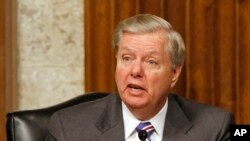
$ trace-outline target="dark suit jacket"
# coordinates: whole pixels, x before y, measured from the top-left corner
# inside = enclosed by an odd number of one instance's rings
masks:
[[[50,120],[49,131],[50,133],[47,137],[47,141],[100,141],[124,141],[124,130],[122,114],[121,101],[118,95],[113,94],[106,97],[95,101],[81,104],[68,108],[67,108],[55,113]],[[229,140],[229,126],[233,121],[233,116],[229,113],[221,109],[206,105],[197,103],[193,101],[182,98],[176,95],[169,95],[168,105],[168,109],[165,121],[163,141],[220,141]]]

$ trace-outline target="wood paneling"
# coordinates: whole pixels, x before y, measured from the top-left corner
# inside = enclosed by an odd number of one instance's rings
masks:
[[[237,27],[238,31],[237,38],[237,58],[238,56],[237,63],[237,77],[238,83],[237,81],[238,90],[236,94],[238,99],[238,103],[237,104],[239,112],[237,117],[240,122],[245,123],[250,123],[250,108],[249,110],[250,104],[249,100],[250,98],[250,88],[249,90],[250,84],[250,33],[250,1],[246,0],[240,0],[236,2],[238,7],[237,10]]]
[[[164,3],[163,2],[165,1],[161,0],[140,0],[139,7],[138,6],[139,10],[138,8],[139,13],[148,13],[153,14],[159,16],[163,16],[164,12],[163,13],[164,9],[164,5],[163,5]]]
[[[5,64],[5,36],[4,38],[5,32],[5,26],[4,22],[5,14],[4,10],[5,10],[4,4],[5,5],[4,1],[0,1],[0,140],[5,140],[4,135],[5,137],[5,115],[6,111],[5,98]]]
[[[213,102],[213,80],[214,76],[213,71],[213,48],[214,46],[212,38],[213,30],[213,18],[208,18],[213,16],[213,6],[209,1],[192,0],[190,4],[190,14],[188,18],[190,18],[190,33],[186,36],[190,36],[190,45],[186,47],[189,48],[189,54],[187,60],[189,60],[188,68],[190,73],[189,74],[189,80],[190,86],[187,93],[190,98],[195,99],[202,102],[211,103]]]
[[[188,22],[186,16],[186,11],[187,11],[185,3],[184,4],[182,0],[178,0],[174,1],[164,1],[163,5],[164,9],[163,13],[161,17],[162,17],[168,21],[173,25],[174,25],[174,29],[180,33],[183,37],[185,40],[186,34],[186,23]],[[173,91],[173,92],[178,93],[178,94],[183,96],[185,95],[186,87],[186,80],[185,82],[186,76],[186,72],[185,74],[186,69],[186,65],[182,68],[182,72],[180,77]],[[179,16],[176,16],[177,15]]]
[[[111,46],[111,36],[115,26],[120,20],[138,13],[151,13],[162,17],[171,23],[178,32],[183,36],[186,46],[186,62],[181,76],[174,91],[185,97],[227,109],[235,114],[237,123],[250,123],[250,104],[247,99],[250,99],[250,68],[250,15],[250,1],[246,0],[184,0],[133,0],[119,1],[113,0],[99,1],[85,0],[86,42],[86,69],[85,75],[86,79],[86,91],[115,91],[114,73],[115,65],[114,57],[109,55],[115,55]],[[102,13],[102,17],[97,17],[96,12]],[[103,58],[99,58],[98,52],[102,54]]]
[[[236,102],[234,93],[236,93],[236,71],[235,67],[237,63],[236,60],[236,47],[235,49],[236,41],[236,21],[235,23],[236,18],[235,14],[236,10],[234,1],[229,1],[226,3],[222,1],[215,1],[214,5],[214,23],[213,21],[214,27],[213,39],[214,45],[213,53],[214,58],[213,62],[214,72],[214,97],[215,105],[218,105],[227,109],[235,112],[235,108]]]
[[[16,12],[15,14],[16,8],[16,1],[14,0],[3,0],[1,1],[0,2],[0,140],[2,141],[6,140],[5,131],[6,117],[6,113],[15,110],[16,100],[16,87],[17,89],[16,80],[16,47],[15,49],[16,43]]]
[[[114,80],[114,73],[115,59],[113,51],[111,44],[112,19],[113,14],[112,13],[112,1],[100,0],[86,0],[85,3],[85,46],[86,46],[85,50],[86,54],[85,61],[86,67],[85,65],[86,76],[85,74],[86,82],[92,82],[90,83],[86,83],[85,87],[87,91],[91,90],[92,91],[107,91],[115,89]],[[92,83],[94,79],[96,82]],[[89,72],[92,72],[90,76]]]

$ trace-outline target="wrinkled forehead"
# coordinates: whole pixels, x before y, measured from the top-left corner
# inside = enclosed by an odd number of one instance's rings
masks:
[[[156,56],[164,54],[167,52],[166,49],[167,42],[165,33],[160,31],[160,32],[139,33],[125,33],[124,32],[123,37],[120,41],[118,50],[117,54],[119,52],[128,52],[126,53],[135,52],[142,52],[146,54],[156,55]]]
[[[121,37],[120,35],[120,39],[117,45],[118,45],[118,48],[122,39],[123,41],[124,36],[139,37],[143,37],[143,36],[147,38],[148,37],[153,38],[151,39],[156,39],[164,41],[166,44],[168,41],[168,32],[166,30],[162,29],[158,29],[158,30],[147,32],[134,32],[126,31],[122,32]]]

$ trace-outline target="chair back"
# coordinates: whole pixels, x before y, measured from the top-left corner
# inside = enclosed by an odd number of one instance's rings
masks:
[[[49,120],[53,113],[61,109],[68,107],[85,102],[92,101],[104,97],[108,95],[108,93],[89,93],[82,95],[57,105],[46,108],[41,109],[31,110],[20,111],[9,113],[7,115],[7,121],[6,125],[7,131],[7,141],[44,141],[46,136],[48,132],[48,126]]]

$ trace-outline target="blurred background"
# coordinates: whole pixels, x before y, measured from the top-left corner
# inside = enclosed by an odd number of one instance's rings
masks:
[[[238,124],[250,124],[250,57],[250,0],[244,0],[132,0],[0,0],[0,140],[5,140],[5,130],[6,114],[13,111],[35,109],[51,106],[87,92],[100,91],[117,91],[114,80],[115,62],[114,51],[111,45],[112,34],[116,24],[125,18],[140,13],[149,13],[157,15],[169,21],[173,26],[183,37],[186,47],[186,61],[182,74],[176,87],[173,91],[187,98],[224,108],[233,113]]]

